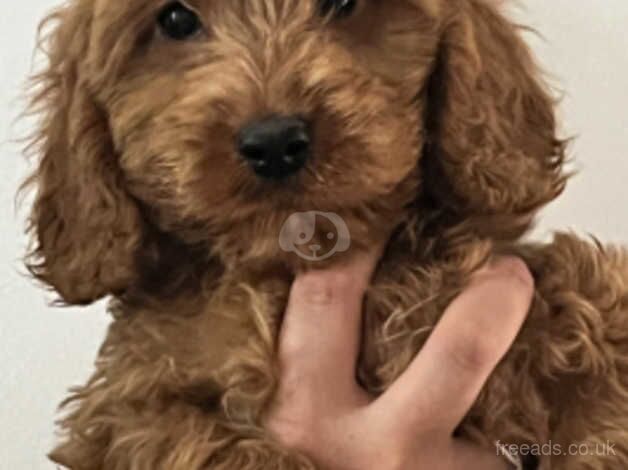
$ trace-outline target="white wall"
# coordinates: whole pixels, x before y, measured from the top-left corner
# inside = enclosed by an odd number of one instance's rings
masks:
[[[628,242],[628,30],[628,3],[623,0],[519,0],[524,7],[517,16],[521,22],[534,27],[543,37],[528,36],[545,69],[564,92],[561,113],[568,135],[578,137],[570,152],[574,160],[573,167],[580,172],[571,182],[566,193],[544,211],[537,233],[544,233],[555,228],[572,228],[584,234],[591,233],[603,239],[618,242]]]
[[[14,210],[14,194],[27,169],[17,146],[8,141],[24,131],[24,125],[15,126],[11,123],[24,104],[19,100],[20,87],[29,71],[36,24],[43,13],[55,4],[56,0],[28,0],[28,2],[13,2],[0,17],[0,172],[0,224],[2,240],[0,247],[0,454],[0,470],[33,470],[54,468],[43,458],[53,441],[53,422],[56,404],[63,398],[67,387],[83,381],[87,376],[97,349],[104,335],[107,320],[101,304],[85,311],[47,307],[43,293],[24,276],[19,260],[25,248],[21,217],[17,217]],[[580,174],[572,181],[566,194],[544,213],[537,234],[542,235],[555,228],[572,228],[582,233],[593,233],[607,240],[628,242],[628,43],[628,4],[623,0],[520,0],[523,10],[517,10],[517,17],[541,32],[545,39],[529,38],[545,67],[566,92],[562,110],[568,133],[580,135],[572,150]]]
[[[20,154],[19,145],[10,142],[27,131],[27,126],[14,124],[15,118],[23,109],[23,101],[19,100],[25,78],[29,73],[37,23],[58,0],[30,0],[23,2],[10,2],[1,0],[6,12],[0,16],[0,163],[0,321],[0,470],[35,470],[56,468],[44,458],[54,440],[55,409],[70,385],[82,383],[90,372],[95,354],[103,338],[107,322],[102,305],[83,310],[50,308],[46,303],[46,295],[26,277],[20,259],[25,250],[26,241],[23,235],[23,217],[17,217],[14,208],[15,193],[28,168]]]

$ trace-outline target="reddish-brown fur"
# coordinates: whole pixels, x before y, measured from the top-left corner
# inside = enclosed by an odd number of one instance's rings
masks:
[[[62,441],[51,459],[73,470],[313,469],[307,457],[281,448],[259,425],[276,383],[275,336],[293,271],[312,267],[277,245],[281,225],[291,213],[312,210],[335,212],[347,222],[355,250],[387,237],[389,228],[397,227],[367,298],[363,352],[359,369],[360,382],[374,394],[386,388],[413,358],[444,308],[478,267],[493,253],[517,253],[527,261],[536,279],[537,293],[529,319],[507,358],[500,364],[459,431],[492,449],[492,442],[578,444],[615,443],[614,455],[565,455],[541,457],[541,469],[619,469],[628,467],[628,254],[562,233],[546,245],[519,242],[539,208],[562,193],[564,144],[557,136],[553,102],[518,32],[488,0],[364,0],[350,19],[325,22],[316,13],[314,0],[189,0],[202,13],[206,33],[185,43],[173,43],[154,33],[159,1],[72,0],[48,19],[54,26],[45,42],[50,65],[36,79],[34,103],[43,120],[31,148],[39,154],[39,165],[29,182],[38,189],[29,228],[37,242],[28,265],[35,276],[56,290],[67,304],[85,304],[109,295],[114,319],[91,380],[66,400]],[[233,142],[240,126],[269,113],[302,114],[312,120],[316,152],[306,171],[284,185],[261,183],[237,157]]]

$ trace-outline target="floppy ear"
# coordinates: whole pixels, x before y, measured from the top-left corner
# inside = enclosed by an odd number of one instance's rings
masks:
[[[45,43],[49,66],[34,80],[34,109],[42,118],[30,149],[38,155],[38,166],[25,185],[36,186],[36,197],[29,221],[29,230],[36,242],[27,264],[31,272],[38,278],[56,289],[66,303],[84,304],[109,294],[124,291],[135,278],[135,254],[142,241],[142,226],[136,205],[125,192],[111,141],[106,117],[90,96],[88,49],[92,12],[84,3],[74,2],[51,16],[47,21],[56,24]]]
[[[518,28],[509,22],[485,0],[458,0],[447,4],[441,42],[437,63],[428,88],[428,102],[426,120],[428,142],[424,159],[424,185],[435,205],[445,209],[454,220],[465,222],[484,235],[503,238],[518,237],[529,225],[536,210],[563,192],[566,178],[562,172],[565,143],[557,138],[553,101],[540,78],[540,74],[525,43],[518,35]]]

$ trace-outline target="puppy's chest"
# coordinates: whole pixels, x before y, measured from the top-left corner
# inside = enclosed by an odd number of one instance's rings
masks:
[[[402,261],[389,260],[378,273],[366,296],[364,313],[362,353],[358,367],[359,380],[370,391],[376,393],[386,388],[405,368],[423,344],[446,306],[460,290],[466,277],[434,262],[427,267],[407,259]],[[214,369],[224,391],[232,390],[234,384],[229,377],[240,376],[246,369],[250,375],[259,372],[259,376],[238,383],[258,383],[262,389],[267,387],[261,384],[276,371],[276,352],[279,327],[288,296],[289,282],[284,278],[270,277],[235,283],[225,282],[218,293],[213,298],[201,320],[205,324],[197,326],[195,334],[204,350],[208,369]],[[231,279],[244,279],[246,275],[237,275]],[[267,368],[258,365],[266,364]]]
[[[368,293],[365,304],[362,350],[358,367],[358,377],[362,385],[371,392],[376,394],[382,392],[403,372],[427,339],[446,307],[461,290],[467,279],[463,273],[450,270],[446,264],[436,262],[425,264],[409,259],[396,261],[384,266],[383,271],[379,273]]]
[[[235,270],[227,274],[203,294],[174,308],[164,308],[164,315],[146,315],[133,324],[142,331],[159,331],[149,341],[135,340],[134,344],[154,344],[154,351],[164,358],[164,362],[174,366],[165,381],[168,389],[176,383],[174,392],[195,401],[222,403],[231,418],[239,415],[243,421],[250,421],[263,410],[276,385],[278,367],[276,356],[279,328],[286,305],[290,287],[290,276],[278,271],[263,274]],[[472,260],[449,262],[437,260],[419,261],[403,250],[386,254],[367,293],[364,308],[362,349],[357,369],[359,381],[368,391],[377,394],[387,388],[403,371],[419,350],[451,300],[460,292],[469,275],[460,265],[473,266]]]

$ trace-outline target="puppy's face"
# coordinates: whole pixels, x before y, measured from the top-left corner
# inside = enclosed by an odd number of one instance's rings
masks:
[[[111,293],[120,293],[171,271],[162,266],[170,258],[178,269],[195,263],[185,255],[210,254],[227,264],[269,259],[292,265],[365,246],[382,239],[407,215],[413,239],[421,238],[422,220],[430,220],[430,237],[451,226],[488,237],[515,238],[527,227],[535,210],[561,192],[563,147],[555,132],[553,104],[517,31],[489,0],[213,0],[153,1],[72,0],[49,18],[56,26],[44,40],[50,64],[36,79],[33,102],[43,118],[32,145],[41,158],[30,182],[38,188],[30,225],[37,242],[28,266],[38,278],[53,286],[68,303],[83,303]]]
[[[324,211],[338,214],[348,226],[354,243],[365,244],[381,236],[399,217],[404,206],[417,194],[417,163],[422,147],[422,90],[433,63],[437,37],[429,11],[410,0],[246,0],[202,0],[170,3],[138,0],[122,4],[105,1],[97,2],[95,20],[101,33],[99,47],[106,47],[110,34],[135,44],[112,81],[96,94],[109,119],[113,143],[129,192],[148,208],[152,222],[190,242],[206,242],[222,255],[299,258],[278,248],[282,224],[295,212]]]

